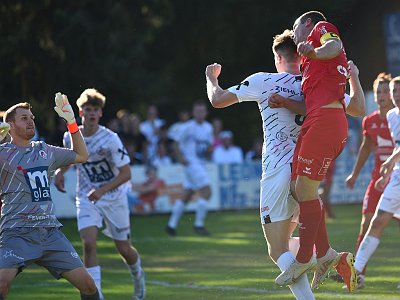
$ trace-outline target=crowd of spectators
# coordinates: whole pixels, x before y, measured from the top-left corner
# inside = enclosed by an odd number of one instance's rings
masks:
[[[177,121],[169,125],[162,119],[158,117],[158,108],[154,105],[150,105],[147,109],[146,118],[142,121],[139,115],[126,109],[121,109],[104,125],[119,135],[130,157],[132,165],[143,165],[156,167],[156,168],[177,163],[177,158],[175,152],[175,144],[178,139],[183,124],[191,119],[191,113],[187,110],[182,110],[177,113]],[[238,163],[245,161],[257,160],[261,159],[262,147],[262,136],[255,139],[252,148],[245,152],[238,146],[234,144],[234,135],[232,131],[224,129],[223,122],[220,118],[216,118],[211,121],[214,133],[214,139],[212,143],[212,147],[213,151],[209,158],[209,162],[221,164]],[[62,136],[66,129],[65,123],[61,119],[57,121],[55,132],[48,137],[51,143],[62,146]]]

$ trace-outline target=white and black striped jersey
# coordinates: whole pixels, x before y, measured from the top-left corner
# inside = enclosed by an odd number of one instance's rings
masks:
[[[262,117],[264,138],[262,158],[263,177],[268,171],[279,167],[284,164],[291,163],[295,146],[304,117],[296,114],[285,108],[270,108],[268,105],[268,100],[271,94],[275,93],[287,98],[290,98],[296,101],[303,101],[303,94],[301,90],[301,76],[287,73],[269,73],[259,72],[248,77],[241,83],[228,89],[232,93],[236,94],[240,102],[247,101],[253,101],[257,102]]]
[[[78,179],[77,190],[77,202],[88,198],[88,193],[93,189],[99,188],[114,179],[119,173],[118,167],[119,168],[130,163],[130,158],[126,150],[117,134],[103,126],[100,126],[96,133],[91,136],[84,138],[89,154],[87,162],[77,165],[77,175]],[[125,199],[124,197],[131,183],[128,182],[121,185],[115,189],[106,193],[102,196],[101,201]],[[70,145],[70,137],[68,133],[65,133],[64,138],[64,145],[69,148]]]

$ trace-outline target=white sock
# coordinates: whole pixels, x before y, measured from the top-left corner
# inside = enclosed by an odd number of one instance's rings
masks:
[[[136,277],[139,273],[141,270],[141,260],[139,256],[138,257],[136,263],[135,263],[131,265],[126,264],[128,265],[127,266],[132,276],[132,278]]]
[[[101,288],[101,267],[99,266],[96,266],[92,267],[87,267],[86,269],[93,279],[98,290],[100,299],[104,299]]]
[[[179,221],[184,211],[185,205],[183,201],[179,199],[177,199],[174,204],[168,224],[169,227],[176,229]]]
[[[360,245],[356,255],[354,267],[358,272],[362,272],[362,271],[365,267],[368,261],[377,248],[381,240],[377,238],[370,235],[366,235]]]
[[[311,290],[311,288],[306,274],[303,274],[295,283],[289,286],[290,289],[297,300],[311,300],[315,299]],[[276,263],[282,272],[283,271],[287,269],[295,259],[294,255],[289,251],[284,253],[278,258],[278,259]]]
[[[206,217],[208,210],[208,201],[202,198],[199,198],[197,201],[196,213],[195,217],[195,221],[194,226],[199,227],[204,227],[204,221]]]

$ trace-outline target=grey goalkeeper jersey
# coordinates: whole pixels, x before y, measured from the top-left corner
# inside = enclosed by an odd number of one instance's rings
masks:
[[[60,227],[61,223],[56,218],[54,211],[54,205],[51,198],[50,191],[50,180],[53,176],[55,170],[59,167],[69,165],[74,162],[76,156],[75,152],[70,149],[62,148],[49,145],[41,141],[37,142],[31,142],[30,146],[24,147],[20,147],[10,143],[0,144],[0,196],[2,201],[0,225],[0,230],[17,227]]]

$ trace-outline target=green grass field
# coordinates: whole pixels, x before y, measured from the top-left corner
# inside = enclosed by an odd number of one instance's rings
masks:
[[[214,212],[209,215],[207,222],[213,236],[207,238],[196,236],[192,230],[193,214],[186,214],[181,221],[177,237],[169,237],[163,232],[168,216],[164,215],[132,218],[133,245],[140,251],[147,278],[147,299],[189,300],[204,299],[232,300],[237,299],[294,299],[287,289],[274,286],[274,279],[279,273],[277,268],[268,257],[266,245],[263,239],[257,210]],[[400,299],[400,291],[396,288],[400,280],[399,227],[395,221],[387,229],[379,247],[369,263],[365,289],[350,294],[337,283],[327,279],[325,283],[315,294],[317,299]],[[7,299],[14,300],[37,299],[55,299],[60,300],[79,299],[79,293],[64,280],[57,281],[50,276],[45,269],[33,266],[18,276]],[[103,291],[106,299],[118,300],[131,299],[132,288],[129,274],[125,266],[115,251],[112,241],[101,235],[98,243],[103,277]],[[328,230],[331,242],[337,250],[354,250],[360,219],[360,205],[334,206],[337,219],[328,222]],[[71,220],[63,220],[64,232],[81,254],[81,247],[75,221]]]

